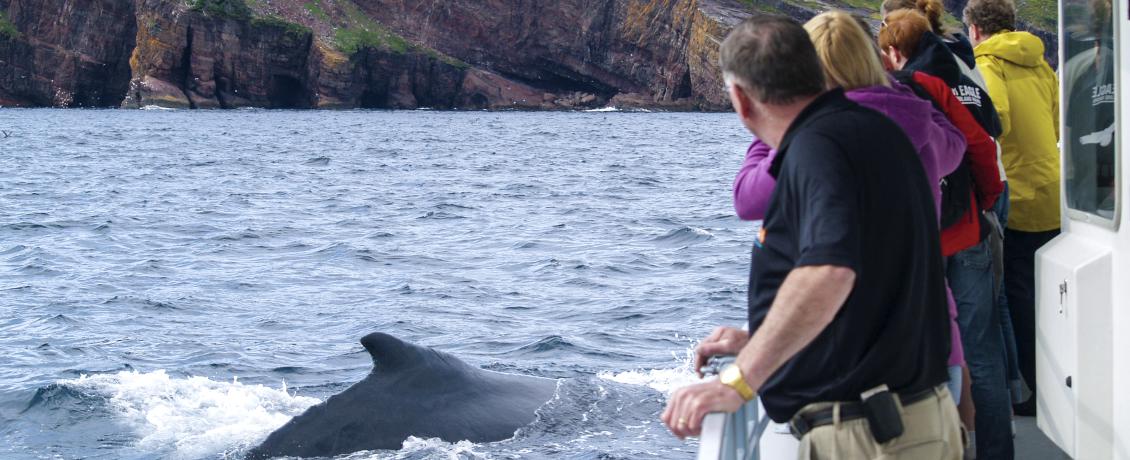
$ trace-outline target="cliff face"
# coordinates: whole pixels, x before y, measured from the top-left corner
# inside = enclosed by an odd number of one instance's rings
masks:
[[[258,107],[287,108],[383,108],[562,109],[615,106],[688,110],[725,110],[729,107],[717,66],[718,46],[729,29],[756,10],[783,12],[802,20],[822,9],[845,5],[812,1],[799,6],[786,0],[753,3],[748,0],[559,0],[551,3],[516,0],[450,0],[439,2],[395,0],[0,0],[0,105],[211,108]]]
[[[7,12],[1,17],[14,26],[15,34],[0,34],[0,105],[77,107],[90,106],[115,106],[123,99],[130,77],[128,54],[133,47],[136,30],[134,3],[117,0],[0,0],[0,11]]]
[[[284,21],[220,17],[190,10],[179,10],[164,0],[145,0],[137,16],[137,42],[130,59],[132,78],[123,105],[129,107],[155,105],[164,107],[203,108],[265,107],[274,108],[413,108],[421,106],[455,107],[464,69],[420,53],[396,53],[368,47],[349,56],[316,41],[311,31]]]

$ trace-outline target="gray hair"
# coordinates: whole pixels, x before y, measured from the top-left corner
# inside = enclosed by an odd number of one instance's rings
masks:
[[[761,102],[769,104],[788,104],[801,97],[817,95],[824,90],[825,80],[820,61],[808,34],[798,23],[784,16],[762,15],[752,17],[742,22],[731,31],[721,45],[720,56],[720,67],[726,80],[739,83]]]

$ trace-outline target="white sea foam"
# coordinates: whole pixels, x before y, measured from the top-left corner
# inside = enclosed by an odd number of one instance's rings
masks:
[[[175,110],[177,109],[166,107],[164,107],[156,105],[145,105],[147,106],[143,106],[139,109],[144,110]]]
[[[631,370],[617,373],[609,372],[598,373],[599,378],[629,385],[647,386],[665,394],[669,395],[679,388],[696,383],[700,380],[692,369],[694,354],[694,345],[685,350],[682,357],[676,356],[676,367],[663,369]]]
[[[120,413],[126,424],[133,427],[139,436],[138,449],[149,452],[160,452],[164,458],[200,458],[233,455],[239,449],[257,444],[270,433],[307,408],[319,402],[316,398],[290,395],[284,386],[278,389],[255,385],[245,385],[237,381],[221,382],[202,377],[172,378],[162,370],[146,373],[128,372],[80,377],[60,383],[80,390],[109,396],[112,409]]]
[[[613,106],[609,106],[607,107],[598,108],[592,109],[584,110],[584,112],[618,112],[622,110],[618,108]]]
[[[465,440],[453,443],[446,442],[438,438],[420,438],[410,435],[403,443],[401,449],[395,452],[383,451],[365,451],[353,453],[340,458],[343,460],[378,460],[401,459],[447,459],[454,460],[483,459],[492,458],[487,454],[474,449],[483,446]]]

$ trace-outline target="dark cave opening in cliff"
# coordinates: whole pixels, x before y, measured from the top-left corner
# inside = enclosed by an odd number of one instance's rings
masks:
[[[305,88],[301,81],[296,78],[284,75],[273,75],[270,80],[268,91],[268,98],[270,102],[270,107],[278,109],[287,109],[308,108],[309,104]]]
[[[388,108],[388,95],[386,91],[378,91],[371,89],[366,89],[361,95],[358,102],[361,109],[381,109]]]
[[[472,108],[478,110],[487,109],[489,105],[489,101],[487,97],[480,93],[476,93],[471,96],[469,101]]]
[[[504,76],[543,90],[556,93],[569,92],[573,91],[593,94],[606,101],[621,90],[620,89],[602,82],[595,78],[577,72],[558,63],[539,61],[529,73],[500,72]]]

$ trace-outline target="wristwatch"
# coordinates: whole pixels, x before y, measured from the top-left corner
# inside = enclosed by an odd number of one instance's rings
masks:
[[[741,370],[736,364],[730,364],[723,369],[719,375],[719,378],[722,383],[734,389],[746,401],[752,400],[755,396],[754,392],[746,382]]]

